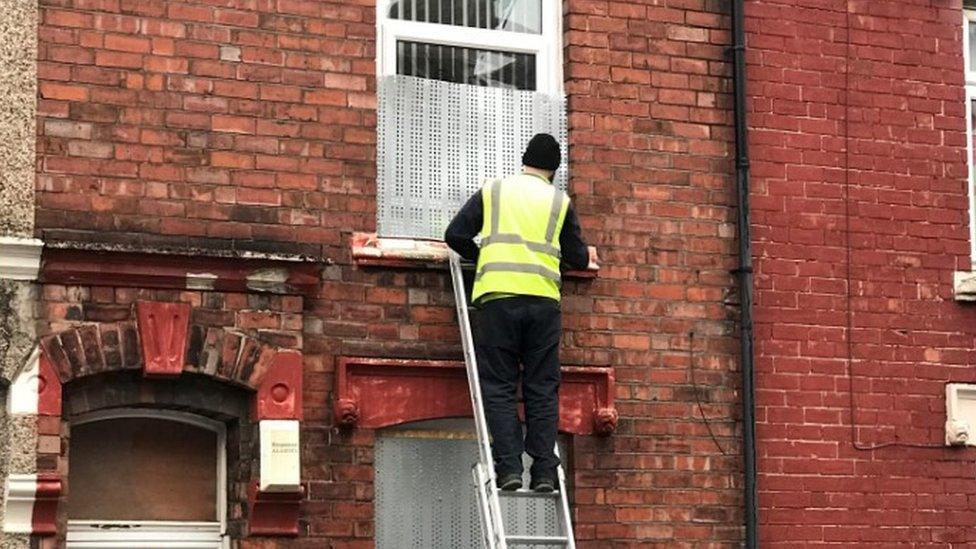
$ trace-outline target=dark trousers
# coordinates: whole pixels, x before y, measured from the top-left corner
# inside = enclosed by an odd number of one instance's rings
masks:
[[[531,472],[534,477],[555,478],[555,469],[559,462],[554,452],[558,426],[558,391],[560,382],[559,347],[561,328],[561,315],[559,303],[552,299],[530,296],[517,296],[488,301],[480,307],[474,318],[474,335],[484,407],[491,436],[496,474],[521,473],[523,450],[533,458]],[[520,365],[526,424],[525,439],[517,414],[517,390],[520,374]]]

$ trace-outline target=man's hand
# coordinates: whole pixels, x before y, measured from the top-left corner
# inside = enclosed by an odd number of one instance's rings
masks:
[[[599,270],[600,267],[598,262],[599,260],[595,246],[588,246],[589,263],[587,267],[588,270]]]

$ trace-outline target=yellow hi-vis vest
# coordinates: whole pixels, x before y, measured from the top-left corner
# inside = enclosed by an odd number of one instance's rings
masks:
[[[569,197],[540,176],[521,174],[501,180],[488,180],[482,188],[483,214],[482,238],[472,297],[474,303],[484,295],[493,293],[540,296],[560,300],[560,252],[559,237],[569,206]]]

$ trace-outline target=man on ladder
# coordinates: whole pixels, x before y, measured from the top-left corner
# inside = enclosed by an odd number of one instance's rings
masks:
[[[561,161],[560,145],[550,134],[536,134],[530,141],[522,157],[523,173],[500,180],[489,180],[462,208],[446,230],[445,241],[458,255],[477,264],[471,303],[477,307],[473,331],[484,408],[492,441],[492,451],[498,487],[505,492],[522,488],[522,451],[533,457],[530,488],[538,492],[551,492],[557,485],[558,458],[554,451],[558,425],[558,392],[560,381],[559,346],[561,334],[560,266],[583,270],[597,259],[582,239],[580,224],[566,194],[552,185],[551,180]],[[524,441],[516,409],[516,395],[520,363],[526,425]],[[480,249],[473,239],[481,234]]]

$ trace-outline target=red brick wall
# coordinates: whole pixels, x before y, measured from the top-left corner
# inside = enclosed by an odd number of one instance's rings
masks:
[[[367,430],[334,431],[331,403],[336,358],[346,355],[404,358],[459,358],[449,279],[444,272],[357,268],[350,263],[346,231],[374,229],[375,155],[374,3],[368,2],[233,0],[217,2],[63,0],[42,5],[38,225],[45,238],[321,253],[337,260],[324,270],[320,297],[305,302],[303,340],[306,369],[302,475],[310,490],[302,510],[303,540],[281,546],[370,547],[373,527],[373,433]],[[727,1],[673,0],[664,5],[568,0],[564,4],[566,90],[569,96],[571,188],[588,240],[600,248],[603,268],[597,281],[566,283],[564,363],[615,367],[619,430],[610,438],[575,437],[573,449],[577,536],[581,547],[739,547],[741,516],[735,321],[733,205]]]
[[[566,335],[564,359],[576,363],[614,366],[621,428],[607,440],[579,438],[575,441],[578,521],[577,532],[585,547],[607,547],[610,539],[622,546],[659,547],[739,547],[741,535],[740,447],[730,417],[737,416],[737,345],[733,333],[736,311],[727,305],[734,282],[728,271],[735,266],[729,62],[725,52],[730,40],[728,2],[695,0],[648,3],[565,1],[565,75],[569,104],[572,192],[588,239],[600,249],[604,267],[593,284],[570,285],[564,302]],[[696,393],[724,451],[722,455],[711,440],[696,403]]]
[[[175,245],[318,254],[332,252],[340,242],[340,228],[373,227],[375,114],[374,69],[374,7],[365,3],[255,0],[226,1],[54,0],[42,3],[39,52],[38,229],[46,238],[135,242],[150,245]]]
[[[961,3],[922,0],[879,2],[777,2],[747,1],[750,115],[753,177],[753,233],[756,263],[756,335],[761,534],[764,547],[895,546],[941,547],[976,541],[972,495],[976,490],[976,469],[972,450],[944,449],[944,382],[976,380],[972,365],[976,357],[976,310],[952,301],[952,271],[970,269],[967,209]],[[873,450],[862,448],[889,443],[936,446],[931,449],[891,446]]]

